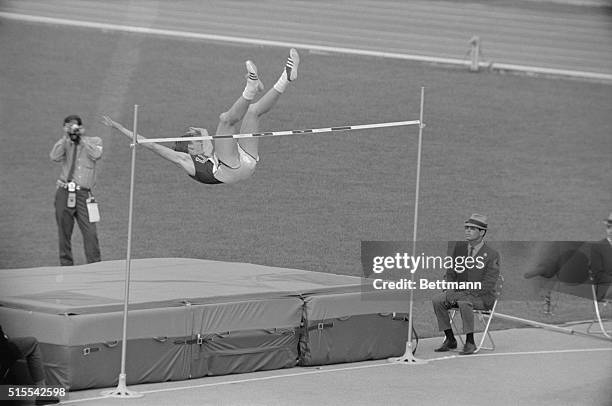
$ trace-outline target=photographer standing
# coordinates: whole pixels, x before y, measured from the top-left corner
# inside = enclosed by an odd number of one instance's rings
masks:
[[[95,184],[96,176],[96,161],[102,157],[102,140],[98,137],[86,136],[80,116],[70,115],[64,119],[64,135],[55,144],[50,153],[51,160],[62,163],[62,168],[57,185],[55,200],[56,217],[58,228],[60,265],[73,265],[71,239],[75,218],[82,232],[86,259],[88,263],[97,262],[101,260],[96,227],[96,223],[99,219],[99,211],[91,190]]]

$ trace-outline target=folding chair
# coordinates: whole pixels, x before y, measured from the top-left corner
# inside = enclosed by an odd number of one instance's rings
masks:
[[[473,312],[477,317],[484,329],[483,330],[481,339],[474,353],[478,353],[481,349],[490,350],[495,350],[495,344],[489,331],[490,325],[495,314],[496,307],[500,298],[504,280],[502,275],[500,273],[496,286],[496,297],[491,309],[473,309]],[[459,310],[456,306],[453,308],[449,309],[451,327],[457,335],[462,345],[465,344],[460,334],[458,334],[458,328],[455,323],[455,318]],[[487,338],[490,343],[490,346],[485,346],[484,343]]]
[[[586,331],[589,334],[603,334],[607,339],[612,339],[611,335],[605,328],[601,316],[600,309],[600,305],[605,309],[610,302],[610,298],[604,294],[602,298],[598,299],[597,291],[596,287],[599,286],[594,283],[594,279],[591,273],[591,289],[595,312],[596,318],[591,321]],[[591,329],[595,323],[598,323],[600,329],[598,330],[591,331]],[[606,289],[606,284],[602,286]]]

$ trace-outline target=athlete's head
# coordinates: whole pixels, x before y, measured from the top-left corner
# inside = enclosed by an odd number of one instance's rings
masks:
[[[174,150],[192,155],[199,155],[212,156],[213,150],[213,143],[209,140],[188,140],[184,141],[179,141],[175,142]],[[209,136],[207,130],[203,128],[189,127],[187,131],[182,136],[187,138],[190,137]]]

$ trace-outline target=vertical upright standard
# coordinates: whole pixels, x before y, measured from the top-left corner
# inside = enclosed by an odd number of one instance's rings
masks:
[[[416,257],[416,247],[418,223],[419,194],[420,186],[421,154],[422,156],[422,133],[425,126],[423,122],[424,100],[424,87],[421,87],[420,110],[417,155],[417,170],[416,177],[414,214],[413,221],[412,254],[413,258]],[[412,364],[424,364],[428,361],[418,359],[414,357],[412,345],[413,315],[413,295],[414,290],[410,289],[409,319],[408,334],[405,352],[400,358],[389,358],[388,361],[393,363]],[[411,280],[414,285],[414,273],[411,273]]]
[[[126,370],[127,338],[127,325],[129,294],[130,275],[131,259],[131,249],[133,214],[134,186],[135,163],[136,159],[136,152],[138,141],[137,139],[138,105],[134,105],[133,132],[133,137],[131,163],[131,178],[129,199],[128,232],[126,264],[124,287],[123,328],[121,346],[121,367],[120,374],[118,378],[118,387],[114,390],[101,392],[103,395],[111,397],[128,398],[138,398],[143,396],[142,394],[129,390],[126,384]]]

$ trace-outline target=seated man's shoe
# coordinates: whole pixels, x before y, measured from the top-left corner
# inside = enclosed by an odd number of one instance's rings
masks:
[[[452,349],[456,349],[457,347],[457,342],[455,339],[451,339],[453,340],[447,338],[440,347],[434,350],[436,352],[446,352]]]
[[[477,348],[475,344],[474,343],[466,342],[462,351],[459,352],[460,355],[469,355],[475,353],[475,352]]]

